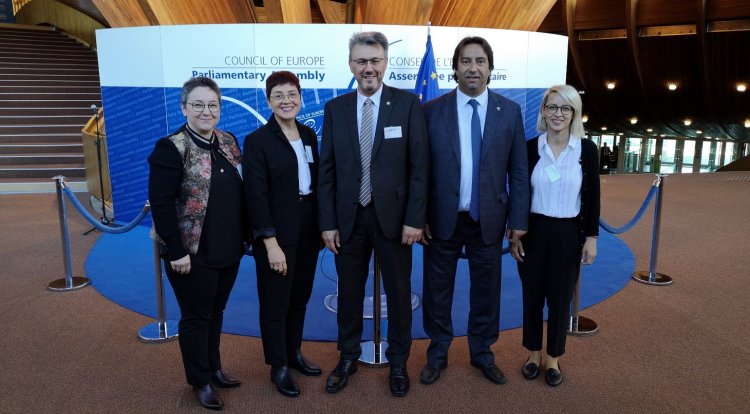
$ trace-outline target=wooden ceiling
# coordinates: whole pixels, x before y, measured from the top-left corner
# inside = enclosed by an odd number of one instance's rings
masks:
[[[364,0],[216,0],[206,1],[184,0],[56,0],[87,14],[108,27],[211,23],[362,23],[421,25],[428,21],[437,26],[464,26],[536,31],[563,34],[569,37],[568,82],[583,91],[584,111],[588,117],[586,126],[591,132],[643,136],[664,135],[670,137],[710,137],[750,141],[750,1],[744,0]],[[745,84],[746,92],[737,91],[738,84]],[[676,90],[668,90],[668,84],[675,84]],[[614,83],[614,89],[608,89],[606,83]]]

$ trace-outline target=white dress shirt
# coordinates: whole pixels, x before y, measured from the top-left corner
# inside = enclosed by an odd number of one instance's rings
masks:
[[[530,212],[558,218],[570,218],[575,217],[579,214],[581,203],[582,172],[580,163],[581,153],[581,141],[579,137],[570,136],[568,144],[559,155],[557,159],[554,158],[552,151],[547,142],[547,134],[543,133],[538,139],[538,153],[540,157],[531,175],[531,186],[532,192]]]
[[[312,193],[311,184],[311,175],[306,152],[302,139],[298,139],[298,140],[290,142],[295,152],[297,160],[298,168],[299,195],[305,195]]]
[[[476,97],[471,97],[465,94],[456,87],[457,97],[457,107],[460,149],[461,156],[460,161],[460,187],[458,211],[469,211],[471,202],[473,158],[472,153],[471,130],[471,121],[473,113],[473,107],[469,104],[469,100],[474,99],[478,102],[477,110],[479,115],[482,134],[483,135],[486,117],[488,101],[488,91],[486,88],[483,93]]]
[[[375,138],[378,118],[378,115],[383,88],[383,83],[381,86],[372,96],[368,97],[361,94],[359,90],[357,90],[357,131],[359,132],[359,136],[361,136],[361,132],[362,110],[365,102],[368,98],[373,102],[372,115],[373,143]]]

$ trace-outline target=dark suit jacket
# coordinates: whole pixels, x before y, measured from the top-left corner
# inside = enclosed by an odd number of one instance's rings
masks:
[[[526,145],[520,107],[514,102],[490,90],[481,150],[480,173],[480,222],[484,243],[499,243],[504,235],[506,220],[510,229],[527,230],[529,206],[529,186]],[[445,240],[451,237],[455,229],[459,203],[460,179],[460,149],[456,89],[425,104],[424,113],[428,128],[431,156],[431,165],[428,210],[428,222],[432,236]],[[506,181],[509,185],[510,197],[506,189]]]
[[[297,243],[301,226],[300,219],[299,187],[297,158],[293,148],[286,138],[273,114],[267,124],[259,128],[245,138],[242,167],[251,229],[253,238],[264,238],[276,236],[278,243],[283,246]],[[318,166],[319,162],[317,136],[313,130],[297,122],[297,127],[304,145],[311,147],[314,163],[308,163],[310,168],[313,193],[316,188],[318,176]]]
[[[425,125],[421,107],[416,95],[383,85],[382,93],[374,139],[371,166],[372,200],[380,227],[386,238],[393,239],[401,237],[403,224],[420,229],[425,223],[428,166],[428,150]],[[361,171],[359,137],[357,122],[357,97],[355,91],[330,100],[325,106],[318,195],[320,231],[338,229],[342,244],[348,240],[353,229],[358,205]],[[402,137],[385,139],[383,129],[387,127],[400,127]]]

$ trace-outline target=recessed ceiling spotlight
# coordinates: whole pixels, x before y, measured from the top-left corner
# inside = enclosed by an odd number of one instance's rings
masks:
[[[696,130],[696,134],[702,134],[703,131],[701,130]]]
[[[603,131],[605,131],[608,129],[606,128],[608,127],[605,126],[601,127],[602,132]]]
[[[653,132],[653,129],[652,128],[648,128],[647,131],[648,132]]]
[[[690,126],[692,124],[692,120],[690,118],[686,118],[683,122],[685,126]]]
[[[619,133],[616,135],[621,136],[623,135],[623,133]]]
[[[750,119],[746,119],[744,123],[744,125],[746,128],[750,128]]]
[[[744,83],[738,83],[736,86],[736,90],[739,92],[745,92],[747,89],[747,85]]]
[[[588,120],[588,116],[584,114],[582,117],[582,119],[581,119],[583,123],[586,123]]]
[[[660,137],[664,137],[667,135],[663,134],[660,134]]]
[[[677,89],[677,84],[673,82],[671,82],[667,84],[667,88],[671,91],[673,91]]]
[[[710,136],[706,136],[705,138],[710,140],[711,139],[713,138]]]
[[[584,90],[578,90],[579,95],[582,95],[586,93]]]
[[[638,120],[638,118],[637,117],[633,117],[630,119],[630,123],[633,124],[637,124]]]
[[[616,83],[614,82],[607,82],[606,85],[607,89],[611,90],[615,89],[616,85]]]

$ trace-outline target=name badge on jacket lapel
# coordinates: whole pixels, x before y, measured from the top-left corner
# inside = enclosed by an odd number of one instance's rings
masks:
[[[384,130],[384,137],[385,139],[389,139],[402,138],[402,131],[401,126],[393,126],[391,127],[385,127]]]
[[[305,151],[308,164],[309,163],[314,163],[314,160],[312,151],[311,146],[305,146]]]

